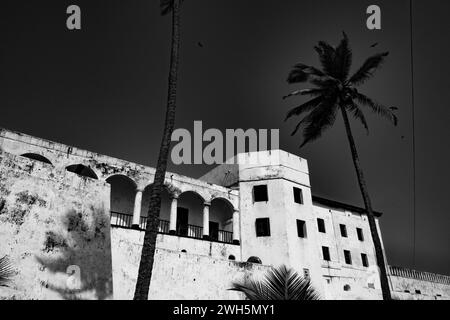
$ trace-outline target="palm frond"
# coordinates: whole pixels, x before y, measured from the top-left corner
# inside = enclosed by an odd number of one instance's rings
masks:
[[[249,280],[244,283],[235,282],[230,290],[238,291],[244,293],[247,298],[251,300],[319,300],[319,295],[312,286],[310,281],[299,276],[297,272],[284,266],[280,266],[279,268],[273,268],[269,271],[268,271],[263,279],[257,281],[253,280]]]
[[[340,80],[345,81],[349,74],[352,63],[352,52],[349,45],[349,40],[345,32],[343,32],[343,38],[340,43],[336,50],[335,64],[337,69],[336,77]]]
[[[300,122],[306,126],[303,130],[303,143],[299,146],[301,148],[310,142],[320,138],[324,131],[333,125],[336,119],[337,107],[335,102],[328,101],[324,102],[315,109],[307,116]]]
[[[292,109],[288,112],[284,121],[286,121],[293,116],[297,116],[305,112],[307,112],[311,110],[321,103],[321,102],[324,98],[324,96],[319,96],[303,104]]]
[[[5,257],[0,258],[0,286],[5,286],[10,282],[11,278],[14,274],[13,268],[11,263],[8,257],[4,256]]]
[[[328,89],[335,87],[339,84],[339,80],[333,77],[329,76],[325,76],[323,77],[310,79],[310,82],[318,87],[318,88],[330,90]]]
[[[388,108],[379,103],[374,101],[365,95],[358,92],[354,94],[356,101],[362,105],[369,107],[372,111],[386,118],[391,121],[394,125],[396,127],[398,123],[398,119],[396,115]]]
[[[323,41],[319,41],[318,45],[314,47],[317,53],[318,53],[320,62],[325,73],[333,77],[335,77],[336,74],[335,69],[336,71],[334,60],[335,62],[335,54],[336,56],[335,50],[332,46],[327,43]]]
[[[173,8],[174,0],[160,0],[160,11],[162,16],[166,15],[171,12]],[[184,0],[180,0],[180,5],[183,1]]]
[[[295,65],[294,66],[288,76],[287,82],[290,84],[296,83],[300,83],[308,81],[311,77],[315,76],[320,77],[324,76],[325,74],[317,68],[300,63],[299,63]]]
[[[363,64],[349,80],[349,83],[356,85],[360,85],[373,76],[375,71],[380,67],[385,60],[389,53],[385,51],[384,53],[380,53],[370,57]]]
[[[362,111],[355,103],[352,103],[348,105],[348,108],[350,112],[351,112],[355,119],[359,120],[363,125],[366,130],[367,135],[369,132],[368,124],[365,117],[363,112]]]
[[[324,93],[324,89],[316,88],[310,88],[312,89],[307,89],[297,90],[292,92],[285,96],[283,96],[283,100],[292,96],[301,95],[307,95],[316,96],[321,94]]]
[[[265,287],[263,282],[262,281],[258,281],[252,280],[251,279],[244,283],[239,283],[237,282],[233,283],[233,287],[230,290],[242,292],[249,300],[273,300],[270,297],[267,287]]]

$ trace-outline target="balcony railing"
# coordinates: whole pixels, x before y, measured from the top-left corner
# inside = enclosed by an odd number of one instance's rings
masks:
[[[449,284],[450,286],[450,276],[443,275],[426,272],[413,270],[411,269],[401,267],[389,266],[389,272],[391,275],[419,280],[434,282],[444,284]]]
[[[177,225],[176,235],[184,237],[192,238],[197,239],[203,239],[203,228],[199,226],[191,225]],[[112,211],[111,212],[111,226],[113,226],[130,229],[132,228],[133,215]],[[214,241],[224,243],[233,243],[233,233],[228,231],[219,230],[216,236],[212,235],[209,237],[211,241]],[[170,234],[170,222],[166,220],[160,220],[159,223],[158,233],[163,234]],[[147,217],[140,217],[139,230],[146,230],[147,221]]]
[[[111,225],[112,225],[125,228],[131,228],[132,224],[133,216],[131,215],[113,211],[111,211]]]

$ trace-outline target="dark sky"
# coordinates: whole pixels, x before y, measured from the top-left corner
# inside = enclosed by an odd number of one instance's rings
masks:
[[[288,85],[285,80],[290,67],[297,62],[318,65],[313,47],[320,39],[337,44],[344,29],[349,36],[354,53],[354,69],[370,54],[386,50],[391,51],[387,61],[374,79],[362,87],[361,91],[387,105],[399,107],[400,124],[396,129],[384,120],[366,113],[371,131],[368,137],[359,123],[352,122],[358,148],[375,209],[384,213],[381,223],[389,263],[435,272],[450,274],[450,217],[447,206],[450,156],[448,145],[450,110],[449,73],[450,69],[448,37],[450,26],[446,16],[450,9],[450,3],[441,0],[415,1],[414,43],[416,98],[416,204],[416,261],[413,265],[413,188],[409,0],[374,1],[296,0],[289,1],[186,0],[183,7],[181,60],[176,127],[192,130],[194,120],[202,120],[204,128],[268,128],[280,128],[280,148],[308,159],[314,194],[357,205],[362,203],[341,118],[320,140],[300,150],[301,136],[290,137],[295,122],[282,122],[288,109],[304,101],[300,98],[283,102],[281,97],[297,87]],[[0,126],[101,153],[148,165],[155,165],[162,129],[166,98],[170,43],[170,17],[160,17],[157,0],[59,1],[2,1],[0,5],[0,101],[1,109]],[[366,7],[376,3],[382,8],[382,31],[370,31],[365,27]],[[71,4],[80,5],[82,12],[82,31],[66,30],[66,7]],[[197,177],[209,169],[205,166],[171,166],[171,171]],[[374,41],[380,44],[375,48],[369,48]]]

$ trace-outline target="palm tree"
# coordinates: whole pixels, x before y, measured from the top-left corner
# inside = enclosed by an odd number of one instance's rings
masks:
[[[164,183],[166,172],[172,133],[174,129],[176,104],[177,79],[179,60],[180,36],[180,22],[181,4],[183,0],[160,0],[161,15],[166,15],[172,12],[172,28],[171,51],[167,105],[165,123],[154,180],[150,192],[150,197],[149,208],[145,233],[139,268],[134,297],[135,300],[147,300],[152,273],[159,220],[159,215],[161,204],[161,194]]]
[[[319,300],[319,295],[311,285],[310,281],[303,278],[295,271],[283,265],[278,268],[269,270],[261,280],[254,280],[250,279],[243,283],[235,282],[230,290],[242,292],[250,300]]]
[[[326,42],[320,41],[315,48],[320,60],[321,69],[300,63],[295,65],[287,78],[288,84],[309,82],[314,87],[293,92],[283,98],[300,95],[312,96],[312,99],[289,111],[285,119],[307,113],[298,123],[292,135],[296,134],[300,127],[303,127],[303,141],[302,146],[320,137],[324,131],[333,125],[338,112],[341,112],[344,122],[355,169],[368,218],[371,233],[375,248],[377,262],[380,272],[380,276],[383,299],[390,300],[390,293],[384,256],[367,187],[361,167],[350,125],[348,112],[357,120],[360,121],[368,133],[368,125],[361,107],[366,107],[377,114],[388,119],[397,125],[397,118],[390,109],[375,101],[358,91],[358,87],[374,76],[375,71],[381,66],[389,52],[376,54],[368,58],[363,64],[353,75],[349,76],[352,63],[352,54],[347,36],[344,32],[343,38],[337,47],[333,47]]]
[[[3,256],[5,257],[0,258],[0,286],[7,286],[7,285],[10,281],[14,273],[12,266],[7,256]]]

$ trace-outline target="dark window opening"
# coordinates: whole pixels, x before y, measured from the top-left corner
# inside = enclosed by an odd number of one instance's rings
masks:
[[[26,158],[41,162],[52,165],[51,161],[49,160],[45,157],[41,155],[32,153],[27,153],[20,156],[25,157],[27,157]]]
[[[296,187],[293,187],[294,198],[294,202],[299,204],[303,204],[303,197],[302,190]]]
[[[417,294],[421,294],[421,291],[416,289],[415,292]]]
[[[183,236],[187,236],[188,234],[188,224],[189,210],[185,208],[179,207],[177,209],[177,215],[176,228],[177,234]]]
[[[80,176],[86,177],[94,179],[98,179],[97,175],[95,174],[93,170],[86,166],[79,164],[75,165],[71,165],[67,167],[66,168],[67,171],[72,172]]]
[[[256,219],[256,236],[259,237],[269,237],[270,235],[270,223],[269,218],[260,218]]]
[[[298,237],[302,238],[306,238],[307,236],[306,225],[305,221],[299,220],[297,220],[297,227]]]
[[[211,221],[209,223],[209,235],[211,240],[213,240],[217,241],[219,237],[219,223]]]
[[[320,218],[317,219],[318,231],[322,233],[326,233],[325,224],[324,220]]]
[[[408,290],[404,290],[405,293],[410,293],[410,291]]]
[[[303,269],[304,279],[310,279],[310,270],[306,268]]]
[[[186,253],[188,252],[184,249],[182,249],[181,251],[182,253]]]
[[[351,265],[352,263],[351,252],[347,250],[344,250],[344,254],[345,262],[346,264]]]
[[[328,247],[323,246],[322,249],[323,260],[327,261],[331,261],[329,249]]]
[[[235,256],[233,255],[229,255],[228,259],[233,261],[236,260]]]
[[[247,262],[258,264],[262,264],[262,262],[260,258],[255,256],[252,256],[248,258]]]
[[[368,259],[366,254],[362,253],[361,256],[362,264],[364,267],[368,267],[369,266]]]
[[[350,285],[349,286],[348,284],[344,285],[344,289],[343,287],[344,291],[350,291],[351,289]]]
[[[364,241],[364,239],[363,230],[361,228],[357,228],[357,236],[359,241]]]
[[[340,224],[340,228],[341,236],[346,238],[347,236],[347,229],[345,225],[344,224]]]
[[[259,186],[254,186],[253,189],[254,202],[267,202],[268,200],[268,196],[267,185],[257,185]]]

